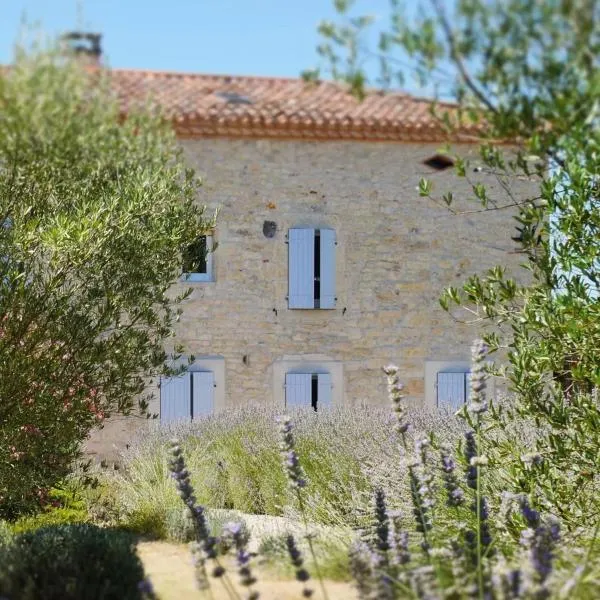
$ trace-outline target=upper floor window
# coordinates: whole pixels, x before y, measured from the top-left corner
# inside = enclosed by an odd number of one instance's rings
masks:
[[[213,281],[213,235],[199,235],[195,242],[186,248],[183,254],[183,268],[184,278],[188,281]]]
[[[288,272],[289,284],[288,305],[290,309],[335,309],[336,298],[335,293],[335,231],[330,229],[295,228],[289,230],[288,241],[289,246],[288,261]]]
[[[215,377],[212,371],[188,371],[180,375],[172,377],[160,377],[160,423],[167,423],[182,420],[190,420],[214,413],[214,399]]]
[[[332,378],[330,373],[295,373],[287,372],[285,378],[285,398],[286,408],[295,407],[302,407],[306,408],[311,407],[316,411],[320,408],[330,407],[332,398]]]

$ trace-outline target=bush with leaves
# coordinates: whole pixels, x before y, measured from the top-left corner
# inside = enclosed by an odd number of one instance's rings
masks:
[[[522,272],[507,272],[502,264],[483,275],[470,277],[461,288],[448,288],[440,301],[447,310],[464,307],[470,321],[489,327],[484,337],[491,351],[506,351],[510,363],[505,371],[518,398],[514,412],[496,424],[508,430],[516,415],[529,419],[542,433],[534,450],[545,459],[537,480],[555,510],[560,510],[571,528],[578,519],[598,521],[596,504],[585,506],[578,502],[580,488],[596,484],[599,476],[600,410],[595,389],[600,386],[600,174],[600,86],[600,4],[595,0],[459,0],[453,3],[431,0],[410,4],[390,1],[390,24],[353,13],[352,0],[334,0],[340,19],[320,24],[323,41],[319,49],[329,73],[348,84],[359,97],[368,93],[367,60],[375,58],[381,63],[380,85],[404,84],[410,76],[440,96],[457,101],[455,110],[432,108],[451,139],[458,129],[468,124],[472,141],[479,134],[479,159],[469,160],[448,148],[455,161],[456,175],[470,182],[476,211],[502,211],[515,218],[515,251],[523,255]],[[431,181],[421,180],[420,194],[460,214],[452,191],[434,190]],[[528,466],[513,456],[514,484],[526,480]],[[379,48],[369,48],[368,40],[372,29],[379,27]],[[524,195],[522,181],[531,180],[533,192]],[[484,177],[492,177],[492,185],[486,185]],[[318,71],[306,75],[318,78]]]
[[[35,49],[17,52],[13,66],[0,72],[0,329],[0,518],[12,518],[47,501],[47,490],[67,473],[83,439],[113,413],[130,414],[138,397],[141,414],[147,412],[147,399],[141,396],[149,376],[162,370],[166,358],[162,343],[170,336],[179,311],[178,303],[188,292],[173,293],[171,287],[181,274],[181,252],[207,228],[200,207],[195,204],[197,181],[184,164],[171,127],[156,111],[131,106],[125,120],[110,87],[110,71],[85,70],[80,63],[56,52]]]
[[[0,594],[12,600],[80,600],[84,598],[96,598],[106,600],[137,600],[143,598],[144,582],[144,569],[135,549],[133,537],[125,532],[97,527],[90,524],[72,524],[46,527],[16,536],[12,543],[0,550]]]

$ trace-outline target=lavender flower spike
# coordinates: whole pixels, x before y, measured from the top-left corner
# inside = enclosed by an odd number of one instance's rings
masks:
[[[459,486],[456,474],[456,464],[452,454],[451,447],[447,444],[443,444],[440,449],[440,453],[442,476],[447,496],[447,506],[452,507],[456,507],[462,505],[464,501],[464,492]]]
[[[374,502],[375,524],[375,538],[377,550],[385,556],[390,547],[389,540],[390,533],[389,520],[384,491],[380,488],[375,490]]]
[[[488,407],[486,399],[486,365],[485,361],[488,351],[487,347],[482,340],[476,340],[473,345],[471,350],[472,360],[470,379],[470,388],[468,409],[470,413],[478,415],[486,411]]]
[[[397,419],[397,423],[395,427],[396,431],[403,436],[408,431],[409,427],[404,415],[405,409],[403,401],[405,396],[402,392],[403,386],[399,380],[398,374],[399,368],[395,365],[391,364],[382,368],[387,377],[388,391],[388,395]]]
[[[248,532],[242,523],[234,522],[226,524],[223,528],[223,537],[231,539],[234,548],[236,552],[236,560],[238,567],[238,573],[240,576],[240,581],[241,585],[249,588],[257,581],[253,575],[250,566],[250,555],[247,548],[249,537]],[[259,592],[251,589],[246,597],[249,600],[258,600],[259,596]]]
[[[280,447],[283,460],[283,465],[290,484],[293,488],[299,489],[306,486],[306,478],[295,449],[295,441],[293,435],[293,428],[290,417],[284,416],[281,420],[281,425],[280,429],[281,437],[281,443]]]
[[[286,544],[289,556],[292,563],[296,570],[296,579],[304,585],[302,596],[309,599],[313,594],[313,590],[308,587],[306,583],[310,578],[309,574],[303,565],[304,561],[301,553],[297,547],[295,540],[292,534],[289,534],[286,539]]]
[[[184,458],[177,439],[170,441],[171,451],[171,457],[169,461],[169,467],[172,477],[175,481],[179,495],[186,506],[187,510],[193,521],[196,534],[196,553],[201,552],[196,560],[197,583],[201,588],[205,585],[202,579],[205,558],[212,559],[216,562],[212,573],[213,577],[220,577],[224,574],[225,570],[218,562],[217,539],[210,534],[209,526],[206,519],[204,507],[196,504],[196,499]]]

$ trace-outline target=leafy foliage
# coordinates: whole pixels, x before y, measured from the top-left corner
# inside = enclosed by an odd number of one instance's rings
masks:
[[[12,67],[0,73],[0,258],[0,483],[0,517],[11,518],[46,501],[46,490],[65,475],[89,431],[113,413],[130,414],[150,375],[164,368],[165,354],[163,346],[178,316],[177,304],[184,296],[168,291],[181,273],[181,252],[208,226],[194,200],[197,184],[192,172],[185,168],[171,128],[156,111],[133,106],[123,121],[119,104],[110,91],[110,74],[103,76],[51,51],[19,51]],[[139,407],[141,415],[147,412],[147,400],[141,396]]]
[[[451,136],[462,124],[476,125],[480,133],[479,158],[473,162],[454,152],[456,176],[467,179],[473,192],[471,199],[482,211],[504,211],[515,218],[515,251],[523,257],[522,272],[508,272],[502,264],[483,275],[473,275],[459,288],[447,288],[440,301],[449,312],[462,307],[469,320],[487,328],[484,338],[492,351],[506,351],[510,368],[503,370],[518,396],[515,411],[500,415],[496,424],[506,430],[517,412],[542,431],[535,450],[544,457],[546,468],[540,470],[538,482],[548,493],[555,510],[568,511],[575,507],[579,488],[598,478],[599,455],[590,450],[600,444],[600,410],[595,390],[600,386],[600,239],[600,123],[598,111],[600,104],[600,4],[594,0],[460,0],[450,5],[439,0],[430,0],[411,7],[395,0],[390,3],[390,22],[381,29],[378,50],[363,45],[369,21],[352,16],[350,3],[337,3],[341,23],[321,24],[323,63],[335,77],[348,83],[360,95],[368,94],[365,64],[374,57],[381,61],[383,83],[405,82],[408,75],[415,75],[421,84],[433,85],[439,95],[456,101],[456,108],[432,108]],[[453,192],[437,192],[430,181],[422,180],[419,193],[459,213]],[[515,486],[526,477],[523,462],[513,456]],[[567,520],[572,524],[583,517],[578,507]],[[588,517],[597,520],[597,505],[588,506]]]
[[[144,580],[144,571],[130,535],[116,530],[104,529],[88,524],[77,524],[46,527],[17,536],[9,546],[0,550],[2,556],[0,562],[0,592],[7,597],[24,600],[43,598],[49,600],[79,600],[83,598],[98,598],[120,600],[135,600],[143,597],[138,585]]]

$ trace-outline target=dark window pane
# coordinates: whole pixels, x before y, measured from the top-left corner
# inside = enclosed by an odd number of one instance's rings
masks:
[[[196,241],[187,248],[183,253],[183,273],[207,273],[207,236],[203,235],[198,237]]]

